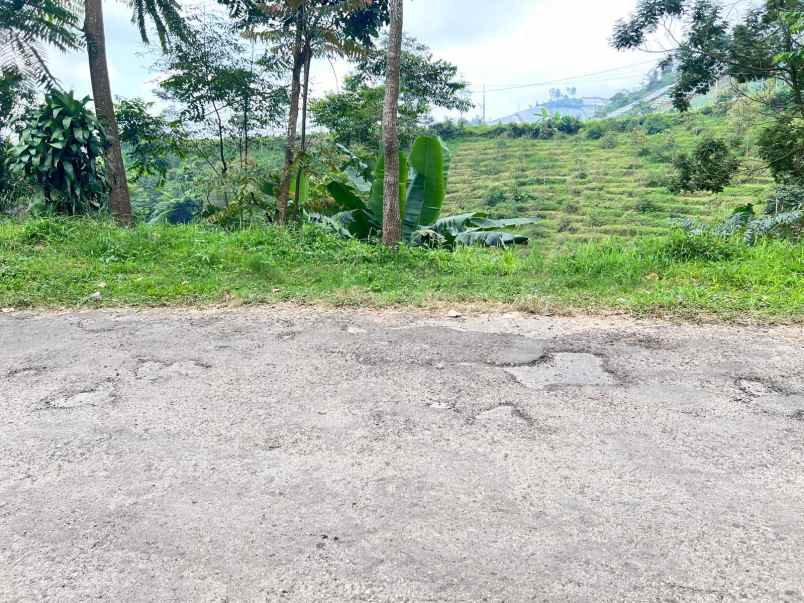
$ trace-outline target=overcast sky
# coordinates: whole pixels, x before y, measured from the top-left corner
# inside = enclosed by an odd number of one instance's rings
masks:
[[[636,86],[657,58],[638,52],[621,53],[609,48],[608,41],[614,23],[634,9],[637,0],[405,0],[405,31],[431,47],[437,57],[446,59],[458,65],[462,76],[471,83],[477,108],[472,114],[479,113],[484,83],[489,90],[547,82],[543,85],[487,94],[487,116],[493,118],[511,113],[546,99],[548,88],[575,86],[581,96],[609,96],[621,89]],[[140,42],[136,28],[130,23],[131,12],[125,3],[106,1],[104,7],[112,89],[116,96],[153,98],[154,76],[148,69],[153,57],[143,56],[145,48]],[[65,86],[89,95],[89,78],[84,55],[53,55],[50,60]],[[336,64],[337,80],[329,63],[324,62],[314,67],[314,95],[336,89],[337,83],[348,71],[348,65]]]

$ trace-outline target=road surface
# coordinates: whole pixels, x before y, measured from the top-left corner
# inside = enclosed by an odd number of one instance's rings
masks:
[[[0,600],[123,601],[804,601],[804,336],[800,327],[693,326],[612,318],[531,318],[514,315],[482,315],[451,319],[441,314],[340,311],[290,307],[0,314]]]

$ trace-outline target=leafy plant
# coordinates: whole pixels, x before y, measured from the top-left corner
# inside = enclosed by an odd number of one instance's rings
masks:
[[[782,115],[761,133],[758,143],[760,156],[769,164],[772,173],[777,182],[804,184],[804,118],[787,115]]]
[[[440,218],[445,195],[449,161],[449,153],[439,138],[428,136],[417,138],[409,155],[400,154],[400,213],[402,217],[403,240],[410,244],[436,247],[462,245],[504,246],[527,243],[528,238],[498,231],[503,228],[534,223],[535,219],[493,219],[481,212],[476,212]],[[377,162],[368,199],[363,199],[357,189],[341,182],[330,182],[328,190],[342,211],[331,217],[312,215],[312,220],[341,235],[346,234],[359,239],[368,239],[382,231],[382,211],[384,172],[384,161]]]
[[[492,187],[486,195],[485,200],[485,204],[490,207],[494,207],[498,205],[507,201],[507,195],[504,189],[501,186],[497,185]]]
[[[106,143],[106,137],[95,115],[87,108],[90,98],[76,99],[71,92],[52,91],[45,98],[44,102],[32,118],[31,124],[22,134],[20,142],[13,148],[13,167],[27,175],[42,191],[48,208],[57,213],[73,215],[99,210],[103,205],[107,188],[106,180],[101,161]]]
[[[724,221],[713,225],[707,225],[697,221],[685,220],[679,225],[692,236],[709,236],[723,238],[729,238],[742,233],[743,242],[751,246],[763,238],[800,238],[804,229],[804,205],[802,205],[802,197],[794,194],[788,196],[788,191],[777,191],[767,205],[766,213],[763,217],[755,218],[753,206],[750,204],[736,208],[730,217]]]
[[[692,155],[683,154],[678,156],[674,163],[676,170],[676,177],[672,186],[672,190],[685,192],[708,191],[719,194],[731,181],[735,172],[739,166],[739,161],[732,153],[725,141],[710,137],[701,141],[697,146]]]
[[[160,185],[165,181],[171,158],[182,158],[186,156],[187,134],[178,123],[169,121],[160,116],[150,115],[149,110],[154,105],[136,97],[135,99],[120,101],[116,108],[116,114],[120,132],[121,142],[124,144],[132,175],[131,180],[135,182],[146,176],[156,176]]]

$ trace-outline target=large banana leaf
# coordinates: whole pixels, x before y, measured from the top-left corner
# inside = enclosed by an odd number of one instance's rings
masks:
[[[375,168],[374,176],[369,199],[369,210],[372,215],[374,220],[382,227],[383,221],[385,163],[382,154]],[[404,216],[404,210],[408,185],[409,164],[408,159],[403,152],[400,151],[400,189],[399,193],[400,211],[400,215]]]
[[[446,217],[438,220],[427,228],[441,234],[448,234],[454,236],[467,231],[488,231],[511,227],[533,224],[539,221],[535,218],[492,219],[482,212],[471,212],[469,213],[459,214]]]
[[[379,232],[377,225],[372,222],[368,213],[365,209],[358,209],[337,213],[333,218],[336,221],[353,236],[359,239],[367,239],[373,234]]]
[[[354,189],[347,185],[336,181],[332,181],[327,186],[327,190],[334,200],[340,209],[349,211],[361,209],[366,210],[366,206],[362,199],[357,194]]]
[[[268,178],[259,183],[260,190],[266,195],[274,198],[278,194],[279,184],[277,179]],[[306,173],[302,172],[300,181],[301,187],[300,201],[303,207],[309,199],[309,178]],[[290,181],[289,188],[289,198],[295,201],[295,196],[297,177],[293,176]]]
[[[468,231],[459,234],[456,238],[456,243],[462,245],[475,245],[489,247],[507,247],[512,245],[527,244],[529,239],[526,236],[516,235],[504,232],[472,231]]]
[[[351,187],[339,182],[332,182],[326,186],[328,191],[338,206],[342,211],[333,218],[352,235],[361,239],[368,238],[372,232],[377,232],[381,230],[381,225],[375,219],[363,201]]]
[[[426,136],[420,136],[415,141],[409,157],[413,175],[408,187],[407,197],[402,214],[403,239],[409,240],[413,234],[420,226],[430,224],[436,221],[440,214],[446,192],[446,182],[443,144],[438,137]]]
[[[472,212],[445,217],[426,227],[422,227],[413,233],[412,242],[427,246],[433,246],[437,243],[441,246],[453,247],[457,245],[477,245],[495,247],[505,247],[511,245],[524,244],[528,243],[528,237],[501,232],[497,229],[532,224],[539,220],[532,218],[493,219],[481,212]]]
[[[352,238],[352,233],[335,217],[328,216],[314,212],[306,212],[304,216],[307,222],[318,225],[324,229],[343,238]]]

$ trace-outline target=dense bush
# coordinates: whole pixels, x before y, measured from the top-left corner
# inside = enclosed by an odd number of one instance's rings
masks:
[[[490,207],[494,207],[498,205],[507,201],[507,195],[505,191],[501,186],[498,185],[491,188],[488,192],[485,197],[485,204]]]
[[[598,123],[594,123],[586,128],[586,135],[588,139],[593,140],[597,140],[601,139],[605,135],[605,131],[601,124]]]
[[[22,134],[20,142],[13,150],[13,166],[28,177],[32,183],[41,188],[48,209],[57,213],[72,215],[97,211],[103,206],[107,188],[101,160],[106,142],[106,138],[94,114],[87,108],[90,98],[75,99],[71,93],[53,91],[46,96],[44,101],[33,117],[31,124]]]
[[[678,156],[674,162],[676,177],[670,189],[676,192],[687,192],[708,191],[716,193],[722,192],[731,181],[740,163],[728,146],[725,141],[711,137],[707,137],[700,142],[691,155],[683,154]]]
[[[544,140],[551,139],[559,133],[572,136],[578,134],[584,126],[583,122],[572,116],[565,116],[556,115],[546,116],[541,122],[527,123],[499,124],[491,126],[467,126],[462,123],[455,124],[449,121],[433,125],[430,130],[446,139],[464,135],[472,135],[487,138],[499,138],[503,137],[540,139]]]
[[[460,137],[465,133],[466,124],[463,120],[455,122],[449,119],[443,122],[433,124],[430,129],[431,133],[445,140],[451,140]]]
[[[772,173],[777,182],[792,184],[804,184],[804,119],[785,116],[778,119],[769,127],[762,132],[759,139],[759,154],[769,165]]]

